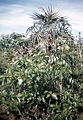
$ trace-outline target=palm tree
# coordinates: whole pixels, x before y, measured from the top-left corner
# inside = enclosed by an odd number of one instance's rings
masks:
[[[60,90],[60,94],[62,94],[62,90],[63,78],[63,64],[64,58],[61,56],[66,53],[68,51],[69,47],[68,45],[70,44],[72,40],[71,33],[71,27],[66,18],[65,17],[61,17],[59,14],[59,12],[55,12],[52,7],[50,9],[49,6],[47,10],[46,10],[42,8],[41,7],[42,13],[34,13],[33,17],[36,21],[33,26],[29,27],[27,30],[27,34],[31,32],[32,43],[37,44],[38,44],[43,41],[44,41],[45,49],[46,47],[46,52],[49,56],[49,69],[51,65],[51,63],[56,62],[57,66],[57,67],[60,66],[60,67],[57,71],[59,72],[59,76],[61,76],[57,79],[60,79],[60,85],[59,83]],[[65,53],[63,53],[64,48],[66,49],[65,52]],[[58,61],[61,62],[61,65],[58,65],[59,64]],[[55,75],[54,73],[54,77],[55,79]],[[59,48],[61,49],[58,49]]]
[[[47,10],[46,10],[42,8],[41,7],[42,13],[39,13],[35,12],[32,17],[33,17],[33,20],[34,18],[36,22],[35,22],[33,26],[29,27],[26,32],[27,34],[27,35],[31,33],[31,38],[30,38],[32,42],[32,43],[37,44],[41,43],[39,42],[44,42],[46,49],[48,48],[49,53],[54,46],[54,49],[56,49],[56,41],[55,41],[59,36],[59,40],[62,36],[61,32],[62,33],[69,35],[71,31],[71,27],[66,18],[65,17],[61,17],[59,14],[59,12],[55,11],[54,10],[52,6],[49,9],[49,6]]]

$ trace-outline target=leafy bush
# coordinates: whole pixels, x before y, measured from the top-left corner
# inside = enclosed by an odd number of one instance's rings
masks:
[[[74,83],[72,83],[72,80],[70,81],[71,72],[69,71],[67,72],[66,73],[63,68],[63,73],[65,72],[63,82],[63,91],[61,96],[60,93],[60,87],[59,89],[60,78],[55,76],[57,76],[57,74],[58,70],[60,75],[60,70],[59,72],[58,67],[60,68],[61,67],[60,63],[55,64],[55,63],[50,64],[49,61],[49,56],[39,48],[36,49],[32,51],[29,56],[25,55],[24,57],[20,57],[19,59],[13,59],[7,72],[1,79],[0,96],[0,103],[7,106],[6,110],[10,112],[10,111],[14,111],[21,112],[22,116],[29,116],[33,119],[44,119],[48,118],[52,120],[54,120],[56,117],[56,120],[76,119],[77,106],[81,105],[81,102],[83,101],[80,100],[81,94],[77,93],[74,93],[74,86],[73,88]],[[28,115],[31,113],[32,115],[33,116]],[[66,77],[69,76],[68,78]]]

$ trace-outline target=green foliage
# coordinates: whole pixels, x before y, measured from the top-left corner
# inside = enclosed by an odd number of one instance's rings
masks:
[[[54,120],[56,118],[57,120],[76,119],[77,115],[76,117],[77,106],[81,105],[81,99],[80,101],[81,94],[77,93],[74,93],[75,90],[73,86],[75,83],[77,87],[78,80],[77,82],[73,80],[70,81],[70,74],[71,74],[70,70],[66,70],[71,68],[66,67],[68,68],[65,70],[63,66],[61,67],[62,64],[58,61],[57,64],[53,63],[50,65],[48,61],[49,61],[49,56],[45,53],[39,48],[38,48],[34,50],[33,51],[29,56],[25,55],[24,57],[20,57],[19,59],[16,59],[12,62],[11,63],[9,68],[8,69],[6,74],[0,78],[1,79],[0,96],[0,103],[3,104],[7,105],[7,110],[10,111],[16,110],[17,111],[21,110],[21,108],[21,106],[26,104],[27,107],[25,108],[27,112],[30,109],[31,112],[35,118],[36,119],[41,118],[42,120],[44,116],[44,118],[49,118]],[[57,74],[60,76],[60,72],[62,69],[64,79],[63,80],[63,92],[60,100],[60,88],[59,90],[60,77],[58,77],[57,78]],[[40,115],[41,112],[41,117],[39,117]],[[23,115],[23,112],[21,111],[22,113]],[[24,112],[25,114],[27,113],[25,112]],[[35,111],[34,109],[35,106]]]

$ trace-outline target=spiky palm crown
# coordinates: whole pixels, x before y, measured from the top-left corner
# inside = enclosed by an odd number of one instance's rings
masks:
[[[41,22],[42,22],[46,25],[52,24],[52,23],[56,22],[59,18],[59,13],[54,11],[53,7],[49,8],[49,6],[47,10],[46,10],[42,8],[41,7],[42,13],[41,14],[36,12],[35,14],[34,12],[33,18],[38,21]]]
[[[55,36],[54,37],[55,39],[55,37],[63,32],[63,33],[67,33],[68,34],[70,26],[70,25],[65,17],[61,17],[59,14],[59,12],[54,10],[52,6],[50,8],[49,6],[47,10],[46,10],[42,8],[41,7],[42,12],[41,10],[42,13],[35,12],[32,17],[35,21],[34,25],[28,28],[27,30],[27,34],[30,33],[31,33],[31,34],[33,37],[33,41],[41,41],[42,38],[45,39],[46,34],[51,33],[51,35]]]

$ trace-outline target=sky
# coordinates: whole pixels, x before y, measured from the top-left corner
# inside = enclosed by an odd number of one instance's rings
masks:
[[[69,21],[70,25],[71,23],[72,28],[72,32],[75,36],[79,34],[77,33],[81,32],[82,35],[83,33],[83,0],[0,0],[0,34],[6,34],[14,32],[19,33],[25,33],[28,27],[29,27],[34,24],[32,23],[34,22],[32,18],[32,14],[35,12],[40,12],[40,9],[41,7],[46,9],[49,7],[47,6],[53,5],[53,8],[57,11],[59,11],[59,14],[64,17],[65,15]]]

